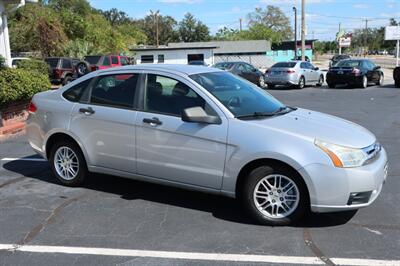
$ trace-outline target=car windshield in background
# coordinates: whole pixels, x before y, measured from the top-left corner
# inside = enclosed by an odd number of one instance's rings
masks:
[[[224,69],[228,69],[232,68],[233,64],[234,63],[228,63],[224,62],[222,63],[218,63],[214,65],[215,68]]]
[[[275,64],[271,67],[273,68],[278,67],[291,68],[295,67],[295,66],[297,62],[280,62]]]
[[[86,61],[90,64],[93,65],[98,64],[99,60],[100,60],[101,56],[87,56],[83,59]]]
[[[49,58],[45,59],[45,62],[52,68],[56,68],[58,64],[59,59],[57,58]]]
[[[335,66],[338,67],[359,67],[361,62],[362,61],[350,60],[346,60],[338,62]]]
[[[244,116],[252,117],[267,116],[271,114],[274,114],[286,107],[280,102],[268,93],[249,82],[228,72],[210,72],[208,73],[203,73],[191,75],[190,77],[217,98],[223,105],[229,109],[234,116],[239,118]]]

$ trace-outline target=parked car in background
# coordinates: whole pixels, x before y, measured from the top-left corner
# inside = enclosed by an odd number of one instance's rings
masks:
[[[189,65],[194,65],[207,66],[207,64],[202,60],[191,60],[193,61],[189,61],[188,64]]]
[[[268,70],[265,75],[265,81],[269,88],[273,88],[277,85],[293,86],[301,89],[308,85],[315,86],[321,86],[324,82],[324,76],[322,72],[316,67],[309,62],[305,61],[288,61],[286,62],[279,62],[275,64],[270,68]]]
[[[74,79],[75,69],[76,64],[80,61],[77,59],[66,57],[49,57],[44,60],[49,66],[49,76],[51,83],[64,85],[69,83],[70,82]]]
[[[331,58],[329,63],[329,67],[335,66],[338,62],[342,60],[349,59],[351,58],[350,55],[344,54],[340,54],[342,55],[335,55]]]
[[[317,212],[333,212],[353,210],[368,206],[377,199],[387,175],[387,154],[372,133],[358,125],[330,115],[285,105],[263,90],[231,73],[217,69],[198,66],[176,65],[143,65],[94,72],[56,91],[39,93],[34,96],[30,105],[26,129],[30,145],[35,151],[48,160],[53,173],[60,183],[69,186],[79,186],[87,177],[89,172],[113,175],[239,198],[249,215],[258,223],[274,225],[284,225],[297,221],[310,210]]]
[[[376,85],[383,85],[384,79],[384,74],[380,66],[378,66],[370,60],[366,59],[346,59],[348,60],[343,60],[337,63],[334,67],[330,67],[329,71],[327,72],[326,79],[329,88],[335,88],[339,84],[346,84],[350,86],[365,88],[371,83],[373,83]]]
[[[257,85],[262,88],[266,87],[265,86],[265,78],[264,73],[263,73],[259,70],[250,64],[245,62],[221,62],[213,65],[214,68],[217,68],[228,71],[241,77]]]
[[[78,77],[80,77],[89,73],[90,72],[98,70],[110,68],[115,67],[128,65],[130,64],[130,60],[128,56],[112,55],[89,55],[84,57],[84,60],[79,62],[76,66],[76,72]]]
[[[11,58],[11,66],[12,68],[16,68],[18,63],[19,62],[25,60],[31,60],[30,58],[22,57],[13,57],[15,58]]]
[[[400,67],[396,67],[393,72],[393,77],[395,82],[395,86],[398,88],[400,88]]]

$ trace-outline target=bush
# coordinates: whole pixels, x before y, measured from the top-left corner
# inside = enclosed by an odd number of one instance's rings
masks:
[[[10,103],[19,101],[28,100],[36,93],[50,89],[51,87],[47,74],[45,75],[38,73],[38,71],[29,71],[22,69],[15,69],[9,68],[0,71],[0,106],[4,106]]]
[[[48,65],[46,62],[39,60],[35,60],[31,59],[33,60],[22,60],[18,62],[17,63],[17,68],[22,69],[29,71],[36,71],[42,74],[47,75],[48,75],[49,66]]]
[[[0,55],[0,69],[2,69],[6,68],[5,62],[5,58],[4,57]]]

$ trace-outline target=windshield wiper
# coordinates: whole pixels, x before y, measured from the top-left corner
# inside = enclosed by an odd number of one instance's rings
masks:
[[[282,115],[298,109],[295,107],[285,106],[281,106],[283,107],[279,107],[276,111],[272,112],[255,112],[251,114],[241,115],[235,117],[239,119],[244,118],[252,118],[265,117],[269,117],[278,115]]]

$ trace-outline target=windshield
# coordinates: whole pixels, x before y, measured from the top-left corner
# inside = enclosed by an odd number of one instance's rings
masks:
[[[98,64],[99,60],[100,60],[101,56],[87,56],[83,59],[89,63],[89,64],[94,65]]]
[[[291,68],[296,67],[294,66],[298,63],[296,62],[280,62],[275,64],[270,68],[282,67],[287,68]]]
[[[228,108],[235,117],[247,116],[251,116],[255,114],[272,114],[284,108],[285,106],[271,95],[265,91],[259,88],[251,83],[228,72],[211,72],[209,73],[203,73],[191,75],[190,77],[217,98],[224,106]]]
[[[359,66],[361,62],[362,61],[350,60],[346,60],[338,62],[335,66],[338,67],[359,67]]]

